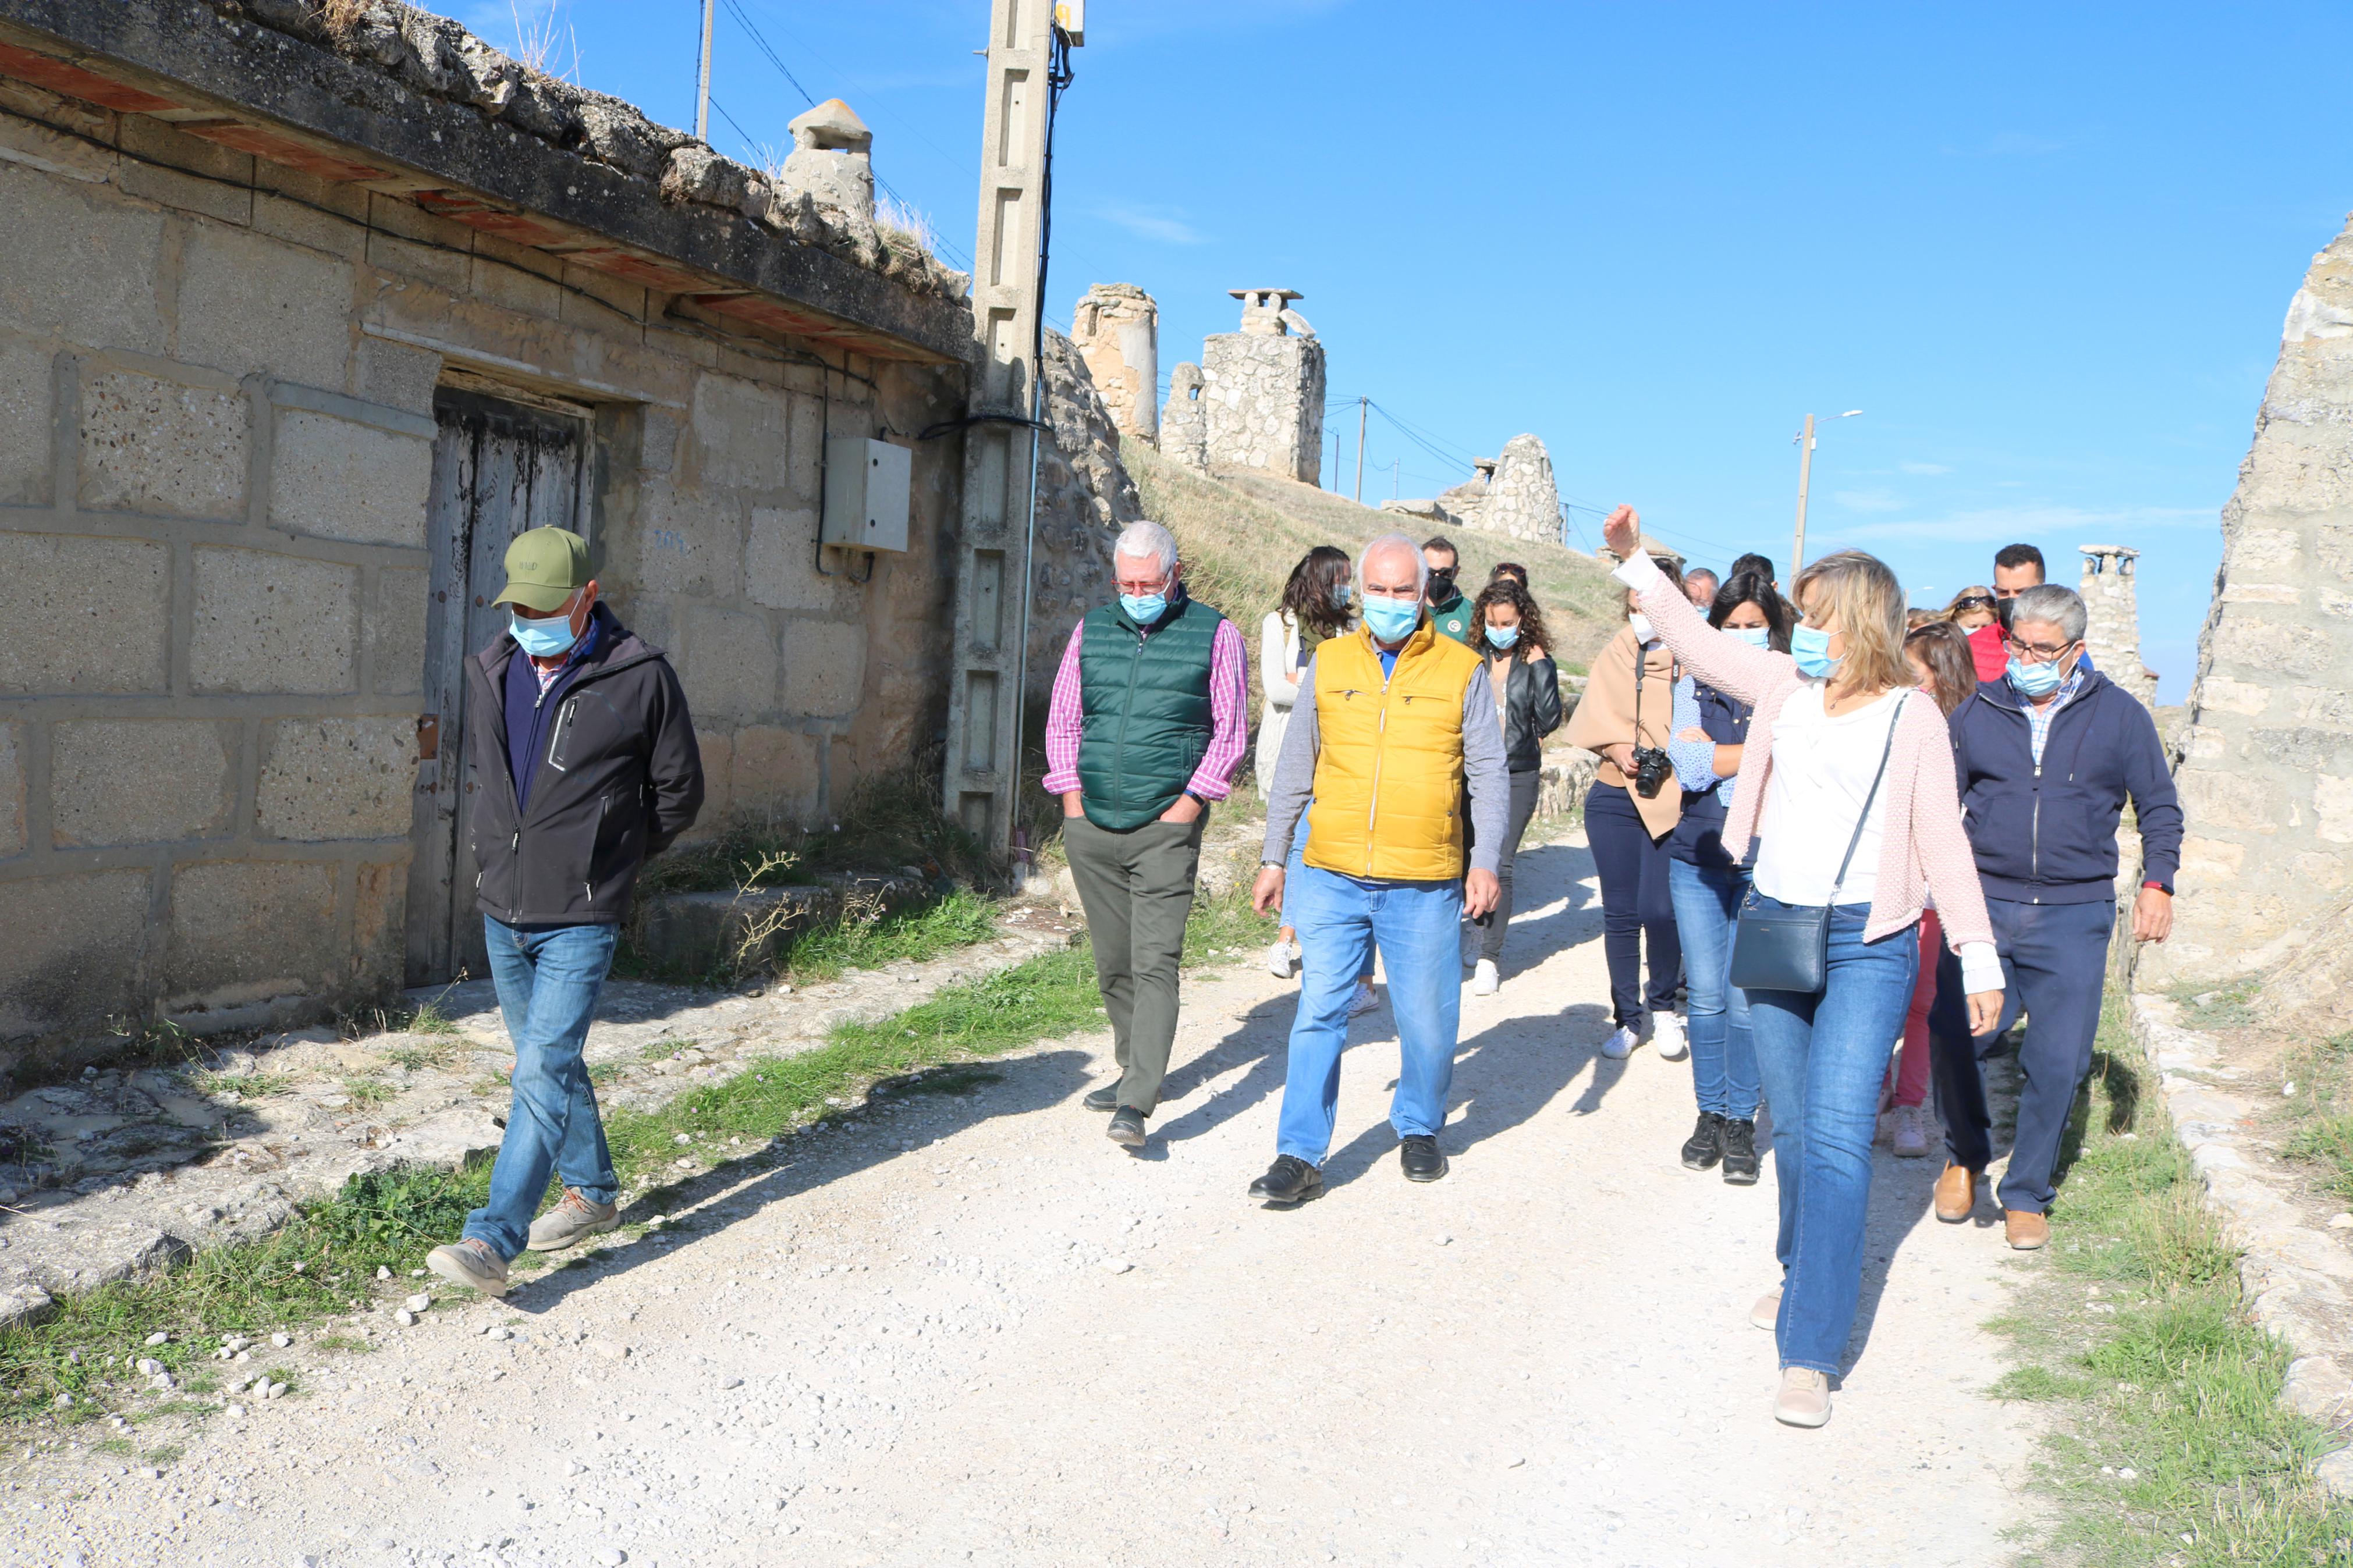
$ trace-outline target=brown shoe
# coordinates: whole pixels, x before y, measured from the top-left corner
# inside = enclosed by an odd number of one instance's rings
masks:
[[[1968,1220],[1974,1209],[1978,1173],[1956,1163],[1947,1163],[1936,1184],[1934,1191],[1934,1208],[1936,1218],[1942,1222],[1956,1224]]]
[[[2005,1210],[2005,1235],[2009,1247],[2018,1250],[2033,1250],[2042,1248],[2049,1239],[2050,1230],[2046,1216],[2041,1213],[2027,1211]]]

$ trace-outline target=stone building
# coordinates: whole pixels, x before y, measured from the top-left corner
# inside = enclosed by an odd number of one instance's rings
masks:
[[[1304,296],[1281,288],[1229,290],[1244,304],[1240,331],[1208,337],[1201,363],[1176,365],[1162,421],[1164,451],[1198,469],[1220,467],[1264,469],[1309,484],[1320,484],[1325,378],[1324,349],[1305,319],[1289,303]]]
[[[1072,339],[1119,435],[1156,447],[1158,442],[1157,307],[1151,296],[1134,285],[1115,283],[1092,285],[1074,309]]]
[[[2112,680],[2148,706],[2154,707],[2158,676],[2144,666],[2139,654],[2136,585],[2137,549],[2112,545],[2084,545],[2078,548],[2084,558],[2079,590],[2088,610],[2086,640],[2096,666]]]
[[[2149,988],[2254,973],[2297,953],[2318,930],[2341,923],[2353,886],[2353,226],[2317,255],[2287,310],[2281,353],[2256,415],[2254,438],[2221,517],[2223,553],[2205,627],[2177,778],[2187,819],[2175,933],[2168,943],[2143,950],[2136,983]]]
[[[950,591],[940,545],[955,517],[972,323],[965,279],[873,226],[847,109],[802,120],[827,178],[768,180],[620,103],[523,68],[447,20],[380,2],[321,9],[300,0],[0,0],[0,1065],[23,1049],[161,1015],[192,1029],[267,1025],[478,963],[459,659],[492,639],[503,546],[522,527],[562,522],[589,537],[608,602],[677,662],[698,721],[714,826],[736,812],[822,818],[860,777],[906,766],[941,729]],[[878,437],[913,449],[908,551],[854,554],[817,542],[828,437]]]

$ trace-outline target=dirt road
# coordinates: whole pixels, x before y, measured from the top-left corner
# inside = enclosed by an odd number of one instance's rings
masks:
[[[802,1134],[749,1173],[712,1182],[679,1222],[489,1303],[450,1297],[406,1330],[372,1316],[368,1354],[319,1349],[323,1326],[277,1356],[298,1375],[289,1395],[211,1418],[165,1470],[100,1454],[21,1466],[0,1499],[0,1563],[183,1564],[1339,1563],[1961,1565],[2004,1562],[2031,1439],[2020,1407],[1985,1400],[1999,1350],[1978,1325],[2006,1303],[1999,1234],[1928,1218],[1932,1163],[1882,1159],[1856,1359],[1828,1428],[1802,1433],[1772,1423],[1773,1342],[1746,1315],[1772,1278],[1773,1179],[1739,1190],[1675,1163],[1692,1115],[1688,1063],[1599,1060],[1606,998],[1590,857],[1571,841],[1528,851],[1502,994],[1466,999],[1445,1182],[1405,1184],[1384,1117],[1396,1059],[1386,1007],[1357,1023],[1326,1197],[1290,1214],[1259,1210],[1243,1192],[1270,1159],[1293,989],[1247,963],[1188,984],[1176,1079],[1141,1158],[1113,1146],[1077,1098],[1107,1072],[1107,1038],[1045,1042],[942,1095],[914,1096],[856,1131]]]

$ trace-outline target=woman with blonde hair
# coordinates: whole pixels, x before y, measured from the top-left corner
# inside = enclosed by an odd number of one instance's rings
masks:
[[[1762,1087],[1772,1113],[1783,1284],[1752,1309],[1752,1321],[1774,1328],[1782,1375],[1773,1415],[1785,1424],[1813,1428],[1831,1418],[1831,1394],[1857,1313],[1880,1088],[1912,994],[1919,955],[1915,929],[1932,892],[1962,965],[1973,1029],[1989,1029],[1999,1015],[2003,980],[1969,844],[1962,829],[1950,741],[1936,701],[1917,689],[1904,656],[1905,596],[1892,571],[1867,553],[1841,551],[1804,569],[1789,597],[1804,616],[1783,655],[1711,628],[1641,550],[1639,518],[1623,505],[1604,523],[1605,541],[1624,563],[1617,570],[1667,647],[1701,679],[1755,707],[1722,839],[1730,857],[1749,863],[1752,889],[1739,912],[1728,979],[1746,992]]]
[[[1954,624],[1965,634],[1994,623],[1998,619],[1995,595],[1989,588],[1982,585],[1968,585],[1956,594],[1944,611],[1943,618]]]

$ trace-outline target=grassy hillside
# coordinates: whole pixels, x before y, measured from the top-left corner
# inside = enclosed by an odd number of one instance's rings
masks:
[[[1275,605],[1293,564],[1313,545],[1330,542],[1356,556],[1372,538],[1394,531],[1425,538],[1431,530],[1426,521],[1370,509],[1313,486],[1248,471],[1229,471],[1208,479],[1173,463],[1147,446],[1124,442],[1122,458],[1138,486],[1145,515],[1168,526],[1180,541],[1191,591],[1234,619],[1252,637],[1252,704],[1258,701],[1254,644],[1260,621]],[[1619,592],[1598,563],[1557,546],[1460,530],[1449,534],[1461,552],[1461,581],[1469,593],[1485,582],[1494,563],[1513,559],[1525,564],[1555,640],[1554,656],[1566,673],[1579,673],[1620,624]]]

